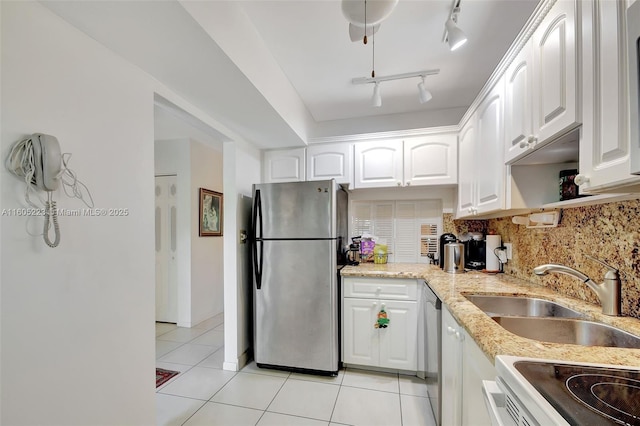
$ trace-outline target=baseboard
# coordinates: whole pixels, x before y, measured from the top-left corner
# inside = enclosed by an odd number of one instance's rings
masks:
[[[242,354],[234,361],[229,362],[225,361],[223,364],[223,370],[232,371],[239,371],[246,366],[248,362],[251,358],[249,349]]]

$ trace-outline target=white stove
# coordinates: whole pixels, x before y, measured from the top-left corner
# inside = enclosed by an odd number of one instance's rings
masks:
[[[640,372],[638,368],[614,365],[572,362],[508,356],[497,356],[495,364],[498,375],[495,382],[485,381],[483,390],[486,403],[494,425],[506,426],[563,425],[640,425]]]

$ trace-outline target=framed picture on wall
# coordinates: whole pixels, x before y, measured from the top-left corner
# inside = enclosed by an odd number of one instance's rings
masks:
[[[200,209],[199,230],[199,236],[222,236],[223,216],[223,194],[218,192],[212,191],[204,188],[200,188],[200,198],[199,205]]]

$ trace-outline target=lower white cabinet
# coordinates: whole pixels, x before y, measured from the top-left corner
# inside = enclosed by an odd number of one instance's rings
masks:
[[[442,315],[442,387],[441,424],[451,426],[474,426],[491,425],[491,420],[485,407],[482,391],[482,380],[495,380],[496,372],[494,366],[475,342],[469,335],[457,322],[445,306],[443,304]]]
[[[342,323],[342,361],[347,364],[373,366],[402,370],[417,371],[417,344],[418,306],[417,296],[418,281],[414,280],[365,278],[345,278],[342,305],[343,318]],[[380,310],[386,311],[389,321],[388,328],[375,328]]]

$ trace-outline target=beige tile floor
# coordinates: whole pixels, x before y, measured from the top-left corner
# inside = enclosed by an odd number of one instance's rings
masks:
[[[334,425],[435,426],[424,381],[416,377],[351,369],[341,370],[336,378],[299,374],[258,368],[253,361],[239,372],[222,371],[224,355],[223,341],[224,331],[223,319],[221,314],[192,328],[181,328],[171,324],[156,323],[157,367],[180,371],[179,375],[157,389],[157,425],[217,425],[232,426],[255,425],[263,426]]]

